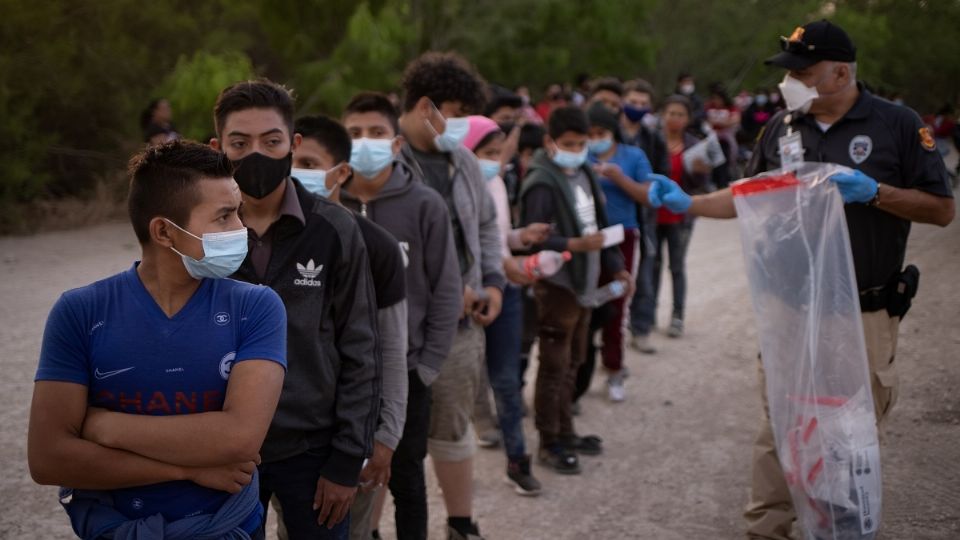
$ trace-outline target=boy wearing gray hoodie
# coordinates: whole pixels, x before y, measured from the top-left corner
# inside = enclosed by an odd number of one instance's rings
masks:
[[[403,110],[398,124],[406,141],[401,150],[401,159],[428,186],[441,195],[448,209],[464,298],[464,313],[450,352],[434,386],[428,447],[444,497],[448,518],[448,537],[453,540],[481,538],[476,525],[472,520],[473,458],[476,444],[472,421],[474,405],[484,367],[485,343],[483,328],[499,315],[505,279],[502,269],[501,243],[496,211],[475,156],[461,144],[469,128],[466,116],[481,110],[485,100],[485,83],[464,59],[453,53],[427,52],[409,64],[403,75]]]
[[[463,313],[461,281],[447,206],[441,196],[422,182],[409,167],[397,160],[401,145],[397,112],[385,95],[373,93],[360,93],[349,102],[343,116],[343,124],[353,141],[350,160],[353,175],[342,188],[341,200],[344,205],[380,225],[395,236],[401,248],[406,271],[409,347],[408,357],[409,385],[406,422],[401,440],[393,455],[389,486],[395,502],[397,538],[426,538],[428,515],[423,461],[427,453],[427,442],[430,425],[431,386],[440,373],[457,332],[457,321]],[[351,538],[370,538],[369,527],[358,523],[351,533]],[[372,516],[372,528],[376,529],[380,516]]]

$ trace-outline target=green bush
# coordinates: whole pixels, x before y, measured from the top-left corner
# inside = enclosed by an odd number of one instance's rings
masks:
[[[214,134],[213,117],[213,110],[217,96],[221,89],[235,82],[249,79],[254,76],[254,70],[251,62],[245,53],[238,51],[229,51],[218,53],[198,51],[191,56],[181,55],[173,69],[158,88],[156,97],[165,97],[170,101],[178,131],[185,137],[205,142]]]

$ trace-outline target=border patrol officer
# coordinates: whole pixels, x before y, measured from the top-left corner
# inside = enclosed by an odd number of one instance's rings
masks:
[[[787,108],[773,117],[759,136],[755,152],[746,169],[746,177],[805,161],[838,163],[854,169],[853,173],[831,176],[843,197],[860,299],[878,429],[896,401],[899,383],[894,361],[899,323],[916,291],[919,274],[913,265],[902,270],[911,221],[946,226],[954,219],[955,209],[949,178],[930,131],[915,112],[872,95],[856,79],[856,49],[846,32],[824,19],[797,28],[789,38],[781,37],[782,51],[765,62],[789,71],[780,86]],[[745,514],[748,538],[789,539],[796,515],[777,455],[765,396],[761,428],[754,445],[751,496]],[[717,218],[732,218],[737,216],[729,188],[692,198],[666,177],[656,177],[651,192],[651,204],[662,204],[672,211]],[[761,366],[761,389],[765,388]]]

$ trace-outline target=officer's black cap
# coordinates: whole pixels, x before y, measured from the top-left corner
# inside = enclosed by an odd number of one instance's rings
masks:
[[[856,48],[844,30],[826,20],[819,20],[795,29],[790,37],[781,37],[781,46],[782,52],[767,59],[764,64],[781,67],[790,70],[800,70],[822,61],[827,60],[845,62],[854,62],[856,58]]]

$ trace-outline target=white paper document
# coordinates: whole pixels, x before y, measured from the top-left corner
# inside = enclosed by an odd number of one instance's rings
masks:
[[[603,229],[600,231],[604,237],[604,242],[603,247],[605,248],[620,244],[624,242],[624,228],[622,224],[617,224]]]

